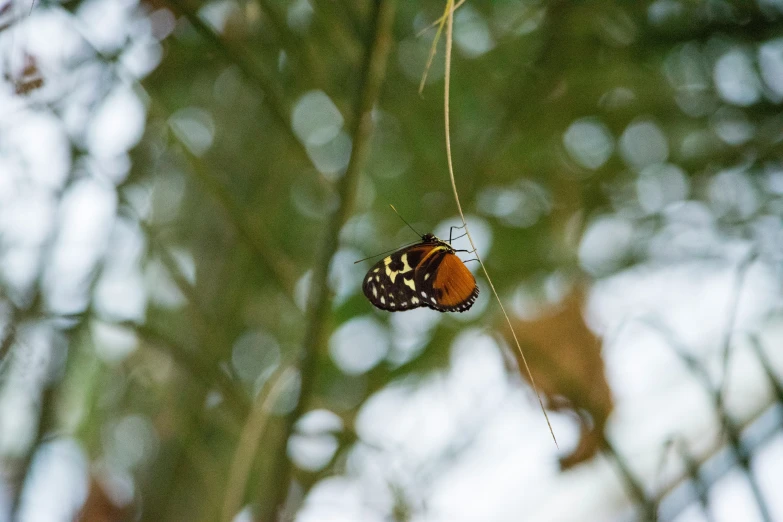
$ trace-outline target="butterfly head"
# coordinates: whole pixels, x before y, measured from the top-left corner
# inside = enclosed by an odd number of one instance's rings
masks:
[[[441,245],[447,248],[449,252],[453,252],[451,245],[447,242],[442,240],[433,234],[431,233],[427,233],[422,236],[422,243],[426,244]]]

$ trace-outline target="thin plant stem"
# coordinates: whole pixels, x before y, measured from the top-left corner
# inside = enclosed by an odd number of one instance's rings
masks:
[[[736,320],[740,302],[742,289],[744,285],[748,271],[757,256],[755,251],[751,251],[746,257],[741,260],[736,269],[736,276],[731,291],[729,304],[723,337],[723,341],[721,350],[722,354],[722,382],[718,394],[718,401],[723,401],[728,372],[729,357],[731,349],[731,342],[735,328]]]
[[[652,522],[656,520],[656,508],[654,503],[649,500],[645,494],[643,486],[631,471],[625,458],[619,453],[611,442],[602,436],[602,445],[604,453],[614,465],[615,469],[622,478],[627,491],[632,500],[635,501],[641,510],[638,514],[640,520]]]
[[[248,413],[250,406],[244,393],[231,378],[216,365],[208,362],[195,351],[157,328],[146,324],[142,324],[131,321],[122,321],[113,324],[134,332],[140,339],[144,348],[153,351],[159,351],[169,357],[184,371],[188,372],[191,377],[201,382],[204,388],[216,387],[225,398],[225,402],[232,415],[239,420],[243,419]]]
[[[456,9],[460,7],[466,0],[460,0],[455,6],[448,5],[443,15],[437,20],[420,32],[417,36],[421,35],[428,30],[436,26],[437,26],[437,31],[430,48],[430,51],[428,57],[419,87],[419,94],[422,95],[428,74],[437,52],[437,44],[440,38],[445,23],[448,17],[450,17]],[[450,1],[449,4],[454,3]]]
[[[233,520],[240,508],[246,492],[248,480],[254,464],[259,444],[267,427],[272,408],[285,388],[284,384],[293,372],[290,367],[281,365],[267,381],[254,402],[250,413],[241,432],[230,468],[222,510],[221,521],[226,522]]]
[[[423,29],[418,32],[416,36],[418,37],[422,35],[429,30],[437,26],[440,28],[444,25],[449,12],[453,12],[457,10],[461,6],[465,3],[466,0],[459,0],[453,7],[450,11],[444,10],[444,14],[439,18]]]
[[[176,13],[184,16],[198,33],[213,47],[223,54],[226,59],[238,67],[244,77],[263,93],[265,101],[273,117],[288,136],[295,149],[306,157],[306,151],[302,143],[296,136],[293,131],[288,118],[288,105],[282,88],[273,81],[269,72],[261,69],[253,58],[251,54],[227,43],[210,24],[204,21],[194,9],[185,0],[167,0],[167,5]]]
[[[485,276],[505,318],[513,337],[517,349],[523,363],[532,388],[537,398],[555,445],[559,448],[556,437],[533,376],[509,317],[475,245],[462,209],[456,184],[453,166],[451,142],[450,137],[450,84],[452,53],[454,0],[448,0],[447,9],[448,13],[446,27],[447,29],[445,47],[444,106],[445,139],[447,156],[448,171],[455,201],[468,239]]]

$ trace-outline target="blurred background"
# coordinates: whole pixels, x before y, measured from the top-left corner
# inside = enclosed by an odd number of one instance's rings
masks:
[[[541,0],[467,1],[455,12],[451,115],[456,180],[471,231],[530,363],[559,443],[554,444],[488,283],[472,262],[482,294],[469,313],[442,314],[425,308],[392,315],[376,309],[361,295],[361,280],[372,261],[353,262],[418,239],[387,206],[392,203],[417,230],[444,236],[459,221],[447,174],[443,127],[443,36],[421,96],[418,90],[444,1],[276,0],[0,0],[0,520],[46,521],[183,520],[338,522],[424,521],[783,521],[783,311],[781,307],[783,215],[783,3],[779,0]]]

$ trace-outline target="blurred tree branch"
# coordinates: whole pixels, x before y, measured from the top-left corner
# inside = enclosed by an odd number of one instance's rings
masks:
[[[16,339],[16,329],[18,322],[18,318],[19,312],[16,307],[6,300],[6,303],[9,308],[8,316],[5,325],[3,325],[2,337],[0,337],[0,372],[6,365],[6,359]],[[0,296],[4,301],[6,296]]]
[[[182,0],[167,0],[174,11],[184,16],[192,25],[197,32],[203,36],[208,43],[222,53],[227,60],[236,65],[245,77],[262,92],[271,112],[275,119],[295,144],[297,149],[306,157],[306,152],[303,145],[295,135],[289,121],[287,104],[284,94],[279,86],[269,78],[269,74],[261,70],[249,54],[230,45],[190,7]]]
[[[229,407],[239,420],[248,414],[250,404],[244,391],[217,366],[207,361],[196,352],[182,345],[172,338],[157,329],[146,324],[140,324],[132,322],[123,322],[119,324],[132,330],[150,347],[160,346],[166,348],[165,353],[172,357],[180,366],[188,370],[194,379],[200,380],[208,388],[216,386],[225,397]]]
[[[256,0],[256,3],[269,21],[273,29],[277,34],[286,50],[296,55],[300,55],[298,43],[293,35],[286,25],[285,19],[280,14],[270,3],[268,0]],[[310,65],[309,60],[301,65],[307,68]]]
[[[291,464],[284,449],[298,419],[306,410],[316,381],[319,362],[324,344],[331,301],[328,285],[330,263],[338,247],[340,230],[349,217],[354,204],[360,173],[368,154],[373,127],[372,114],[385,76],[387,59],[392,45],[392,32],[396,6],[395,0],[381,0],[375,5],[373,39],[368,48],[361,89],[354,114],[351,157],[346,172],[337,185],[341,204],[330,217],[323,235],[323,243],[313,271],[306,318],[307,323],[300,354],[299,370],[301,381],[300,395],[296,406],[286,419],[278,460],[274,474],[274,484],[271,499],[259,520],[271,521],[275,519],[277,511],[283,506],[289,487],[291,472]]]
[[[269,377],[256,397],[239,437],[229,473],[223,502],[221,520],[225,522],[231,522],[239,510],[246,493],[248,479],[257,456],[257,452],[268,422],[271,411],[275,403],[284,389],[283,385],[292,372],[288,365],[283,364]]]
[[[339,9],[347,20],[349,25],[355,36],[363,40],[367,38],[367,31],[363,24],[361,15],[358,11],[357,5],[351,2],[345,0],[331,1],[321,1],[314,2],[315,8],[321,11],[325,9]]]
[[[207,192],[213,196],[226,213],[228,219],[256,256],[274,275],[273,281],[282,286],[285,294],[289,299],[293,299],[296,276],[286,255],[274,246],[271,238],[264,227],[255,226],[251,223],[247,213],[236,201],[229,191],[216,180],[198,158],[191,154],[183,144],[183,153],[189,161],[193,174]]]

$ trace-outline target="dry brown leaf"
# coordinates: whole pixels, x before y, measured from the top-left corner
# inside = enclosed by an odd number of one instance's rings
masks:
[[[528,321],[517,319],[513,321],[515,330],[522,346],[538,389],[544,398],[546,407],[552,411],[571,412],[578,418],[581,426],[580,442],[573,451],[560,459],[561,468],[566,469],[592,458],[601,446],[606,421],[613,408],[611,392],[604,373],[604,365],[601,356],[601,341],[585,322],[583,314],[585,290],[576,286],[557,306],[553,307],[537,319]],[[513,339],[507,327],[501,329],[507,343],[513,346]],[[523,367],[515,350],[509,350],[515,354],[518,367]],[[528,381],[526,371],[519,371],[522,377]]]

